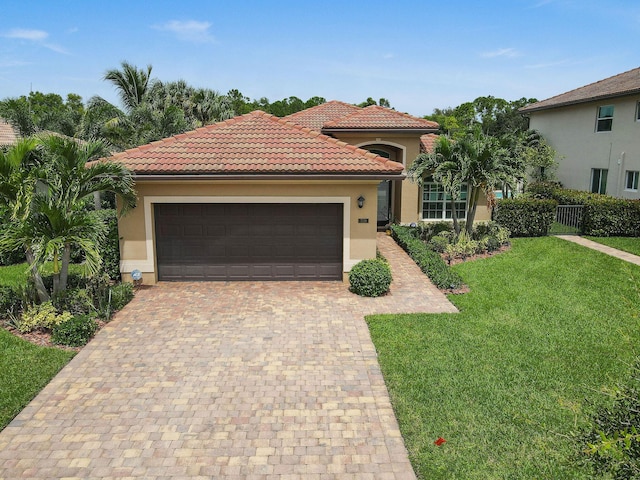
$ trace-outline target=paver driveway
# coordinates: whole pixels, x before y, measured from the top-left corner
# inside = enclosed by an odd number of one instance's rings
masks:
[[[380,311],[456,311],[441,294],[427,284],[410,287],[412,279],[423,283],[395,245],[380,237],[381,249],[391,261],[396,279],[391,294],[383,299],[361,299],[349,293],[341,282],[168,283],[140,291],[135,300],[95,337],[0,435],[0,478],[123,478],[326,479],[415,479],[390,403],[363,314]],[[414,288],[425,289],[416,297]]]

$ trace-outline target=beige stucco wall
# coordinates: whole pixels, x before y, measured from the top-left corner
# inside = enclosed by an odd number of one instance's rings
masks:
[[[392,146],[398,148],[402,151],[402,158],[398,158],[397,161],[405,166],[405,169],[411,165],[420,152],[420,136],[414,133],[406,134],[394,134],[390,135],[379,132],[375,133],[344,133],[334,134],[335,137],[347,143],[357,146],[363,146],[371,144],[380,144]],[[420,211],[420,198],[418,186],[406,178],[404,181],[394,183],[394,203],[393,207],[395,220],[400,223],[406,224],[419,221]]]
[[[531,113],[530,128],[539,130],[558,154],[559,167],[557,173],[558,179],[567,188],[590,191],[591,169],[596,168],[608,169],[607,194],[625,198],[640,198],[640,193],[625,191],[625,170],[640,171],[640,123],[636,119],[636,106],[640,98],[639,94]],[[612,132],[595,132],[598,106],[614,105]]]
[[[157,282],[153,218],[153,204],[158,203],[198,203],[202,202],[253,203],[343,203],[345,221],[343,236],[343,254],[344,271],[348,272],[359,260],[376,257],[376,247],[377,181],[198,181],[178,182],[138,181],[136,185],[138,196],[138,206],[119,221],[121,260],[121,270],[124,280],[130,280],[130,274],[135,268],[143,272],[143,283],[152,284]],[[363,209],[357,207],[357,199],[362,194],[366,199]],[[358,223],[359,219],[367,218],[369,223]]]

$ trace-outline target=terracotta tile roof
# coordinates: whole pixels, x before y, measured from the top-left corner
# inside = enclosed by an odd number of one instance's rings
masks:
[[[322,127],[325,123],[339,119],[362,109],[357,106],[334,100],[317,106],[306,109],[284,117],[284,118],[297,124],[317,131],[321,131]]]
[[[581,103],[602,99],[610,98],[638,93],[640,92],[640,68],[636,68],[631,70],[585,86],[573,90],[521,108],[519,111],[524,113]]]
[[[432,153],[435,143],[440,136],[436,134],[425,134],[420,137],[421,147],[421,153]]]
[[[369,174],[402,175],[402,165],[296,124],[260,111],[254,112],[113,155],[109,159],[123,164],[139,175],[228,175],[261,174],[272,175],[347,174],[364,175]]]
[[[324,124],[323,131],[344,130],[360,130],[364,129],[377,130],[414,130],[421,131],[437,130],[440,126],[435,122],[419,118],[384,107],[373,105],[361,109],[344,117]]]
[[[19,138],[18,133],[14,130],[13,126],[8,123],[4,120],[0,118],[0,145],[11,145],[15,143]]]

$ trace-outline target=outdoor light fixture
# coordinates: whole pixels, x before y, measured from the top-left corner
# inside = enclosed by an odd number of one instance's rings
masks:
[[[365,199],[361,194],[357,200],[358,206],[359,208],[363,208],[364,203]]]

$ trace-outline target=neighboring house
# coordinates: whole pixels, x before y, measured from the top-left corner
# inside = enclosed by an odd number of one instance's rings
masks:
[[[20,137],[11,124],[0,118],[0,147],[15,144]]]
[[[436,184],[426,186],[424,195],[417,186],[405,179],[406,169],[419,153],[432,147],[438,124],[378,106],[362,108],[334,101],[282,118],[258,111],[116,154],[109,159],[121,163],[134,171],[139,205],[119,222],[121,241],[121,270],[126,280],[134,269],[142,272],[145,284],[161,280],[341,280],[354,264],[363,259],[376,257],[376,230],[392,221],[409,223],[427,219],[444,219],[450,214],[445,196]]]
[[[550,145],[556,150],[559,158],[558,180],[567,188],[603,193],[618,197],[636,199],[640,198],[639,188],[640,172],[640,67],[522,108],[520,112],[530,117],[530,128],[541,132]]]

